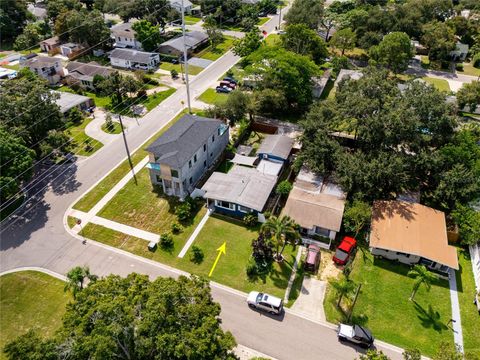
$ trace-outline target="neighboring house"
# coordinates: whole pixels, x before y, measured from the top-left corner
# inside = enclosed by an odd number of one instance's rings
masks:
[[[113,39],[114,37],[115,43],[115,47],[122,48],[130,48],[139,50],[143,50],[141,42],[136,39],[136,32],[132,28],[133,23],[129,22],[125,22],[127,23],[122,23],[112,27],[111,30],[111,35]]]
[[[182,8],[182,0],[169,0],[170,6],[174,9],[179,12],[181,12]],[[183,0],[183,4],[185,11],[185,13],[191,13],[194,7],[194,5],[188,0]]]
[[[312,80],[313,84],[312,91],[312,96],[317,99],[321,98],[323,92],[330,78],[331,73],[331,69],[326,69],[328,70],[325,70],[321,77],[313,77]]]
[[[395,201],[375,201],[372,210],[371,232],[369,242],[370,249],[373,255],[401,262],[409,265],[418,264],[424,265],[430,269],[445,273],[450,268],[457,270],[459,269],[457,254],[455,247],[448,245],[446,222],[444,213],[417,203],[394,200]]]
[[[418,42],[419,41],[412,40],[411,43],[413,46],[415,50],[415,54],[420,55],[428,55],[428,48],[427,48]]]
[[[261,144],[257,151],[257,156],[261,159],[267,159],[273,161],[279,161],[283,162],[287,160],[293,147],[294,141],[293,139],[285,135],[279,135],[268,135],[263,139]]]
[[[60,52],[63,56],[70,57],[74,56],[81,52],[81,51],[85,49],[83,46],[75,43],[71,43],[61,44],[59,48]]]
[[[50,85],[57,84],[64,75],[64,71],[61,59],[47,56],[36,56],[29,59],[23,60],[23,58],[20,59],[20,65],[23,67],[28,67],[30,70],[48,81]]]
[[[155,53],[146,52],[130,49],[123,49],[117,48],[112,50],[110,54],[110,61],[112,66],[128,69],[136,70],[137,69],[148,70],[156,68],[160,62],[159,54]]]
[[[332,240],[334,240],[341,228],[346,199],[346,195],[338,185],[328,182],[321,176],[317,175],[304,166],[299,173],[281,214],[290,216],[301,228],[301,233],[303,241],[307,243],[315,243],[318,245],[329,248]],[[323,246],[323,244],[328,244],[328,246]]]
[[[345,79],[359,80],[359,79],[363,77],[363,73],[359,71],[355,70],[341,69],[338,74],[336,78],[334,86],[337,87],[340,82]]]
[[[82,111],[87,111],[95,106],[94,100],[86,96],[65,92],[53,91],[54,93],[59,94],[59,98],[56,100],[56,104],[60,107],[60,112],[65,115],[72,109],[75,107]]]
[[[28,4],[28,10],[38,21],[42,21],[46,18],[47,14],[46,5],[44,2],[36,2],[32,3]]]
[[[228,173],[214,172],[203,186],[201,190],[205,192],[203,197],[207,200],[207,206],[214,208],[217,212],[236,217],[242,217],[248,214],[261,215],[265,208],[268,199],[277,181],[277,177],[272,175],[263,174],[256,169],[237,165],[234,165]]]
[[[161,185],[165,194],[184,198],[194,190],[197,183],[205,173],[217,160],[221,156],[229,141],[229,127],[221,121],[193,115],[185,115],[172,126],[145,150],[149,152],[150,162],[147,166],[150,170],[151,182],[155,185]]]
[[[451,51],[450,55],[453,61],[458,61],[462,62],[465,61],[469,51],[469,46],[460,42],[458,42],[457,41],[455,50]]]
[[[185,42],[187,49],[188,57],[197,49],[208,42],[208,36],[206,33],[199,31],[193,31],[185,33]],[[161,54],[173,56],[182,56],[184,49],[184,45],[183,36],[171,39],[160,44],[158,51]]]
[[[12,69],[8,69],[6,68],[0,67],[0,80],[3,80],[12,79],[17,77],[17,71]]]
[[[61,43],[58,37],[56,36],[49,38],[44,40],[40,42],[40,47],[42,51],[49,53],[59,48],[59,47]]]
[[[66,76],[66,80],[68,84],[78,84],[83,87],[93,90],[94,89],[93,82],[95,76],[97,75],[105,78],[111,75],[115,70],[107,67],[102,66],[94,62],[91,62],[87,64],[80,62],[72,61],[67,64],[66,68],[68,72]]]

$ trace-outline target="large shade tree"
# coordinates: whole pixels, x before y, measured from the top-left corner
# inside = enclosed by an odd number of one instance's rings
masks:
[[[295,0],[287,14],[285,15],[285,19],[288,25],[299,24],[303,24],[314,30],[318,29],[324,10],[324,0]]]
[[[282,46],[286,49],[295,53],[308,56],[317,64],[323,63],[324,59],[329,55],[324,40],[313,30],[312,30],[303,24],[295,24],[287,26],[285,34],[281,36]]]
[[[414,56],[414,50],[409,37],[406,33],[400,32],[393,32],[384,36],[384,37],[378,46],[374,46],[370,50],[371,57],[376,60],[378,64],[384,65],[395,73],[398,73],[407,69],[409,61]]]
[[[213,301],[210,289],[206,280],[181,276],[178,280],[160,277],[151,282],[146,275],[132,273],[125,278],[112,275],[92,283],[78,293],[76,297],[67,307],[62,326],[55,337],[43,339],[31,333],[18,338],[4,348],[8,359],[63,359],[67,353],[71,360],[95,359],[206,359],[236,359],[231,351],[235,344],[233,336],[221,328],[220,306]]]

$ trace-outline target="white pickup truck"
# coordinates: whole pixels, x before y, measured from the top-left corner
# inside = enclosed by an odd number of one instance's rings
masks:
[[[359,325],[355,325],[339,324],[337,331],[339,341],[348,341],[366,348],[370,348],[373,344],[374,338],[369,330]]]

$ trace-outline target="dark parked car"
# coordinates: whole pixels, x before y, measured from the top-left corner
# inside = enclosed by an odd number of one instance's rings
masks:
[[[220,86],[224,86],[228,87],[232,89],[235,89],[236,88],[236,84],[232,83],[228,81],[220,81]]]
[[[349,260],[351,254],[355,248],[356,246],[356,241],[355,239],[351,237],[345,236],[340,244],[337,248],[334,256],[333,259],[334,262],[339,265],[346,265]]]
[[[320,252],[320,248],[316,245],[311,244],[308,246],[306,259],[304,264],[304,268],[306,271],[310,271],[315,273],[318,269],[320,261],[321,254]]]
[[[222,81],[227,81],[236,85],[237,85],[237,81],[234,78],[230,77],[226,77],[222,79],[224,80]]]
[[[216,92],[219,93],[229,93],[233,90],[231,88],[223,86],[217,86],[216,88]]]
[[[370,348],[374,342],[374,338],[370,330],[366,328],[359,325],[353,325],[339,324],[337,332],[339,341],[348,341],[361,346],[365,348]]]

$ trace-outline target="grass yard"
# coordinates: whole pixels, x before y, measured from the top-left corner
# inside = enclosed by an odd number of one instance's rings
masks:
[[[434,78],[427,77],[423,77],[422,79],[435,87],[439,90],[445,92],[450,92],[450,87],[447,80]]]
[[[231,68],[224,74],[217,79],[220,81],[222,80],[230,74],[231,76],[233,73],[233,78],[234,78],[238,81],[243,79],[245,72],[240,66],[236,65],[235,65]]]
[[[335,93],[336,91],[334,86],[336,82],[330,79],[329,79],[321,95],[320,99],[323,100],[327,99],[331,99],[335,97]]]
[[[473,303],[473,300],[475,292],[475,285],[473,275],[472,266],[468,250],[460,249],[459,248],[458,255],[460,270],[456,272],[456,276],[462,323],[464,346],[465,353],[469,354],[473,354],[480,358],[480,323],[478,313],[476,307]]]
[[[265,41],[266,45],[270,46],[274,46],[282,44],[281,43],[281,36],[278,34],[269,34],[265,39]]]
[[[264,24],[270,20],[270,18],[268,17],[263,17],[259,18],[259,19],[257,23],[257,26],[260,26]]]
[[[362,284],[362,288],[352,316],[353,321],[364,325],[371,329],[376,338],[404,348],[418,348],[424,355],[431,356],[436,353],[439,345],[443,340],[453,345],[453,332],[446,325],[451,316],[450,298],[447,280],[437,280],[428,293],[424,286],[420,287],[413,302],[408,300],[415,280],[407,276],[409,267],[396,262],[385,260],[375,259],[367,250],[363,255],[361,250],[357,254],[350,277],[356,284]],[[336,295],[329,285],[324,304],[327,320],[333,322],[344,321],[345,315],[336,308]]]
[[[214,48],[211,47],[213,46],[209,46],[194,55],[198,57],[205,59],[214,61],[218,59],[219,58],[230,49],[233,45],[235,38],[228,36],[224,36],[224,40]]]
[[[31,329],[37,330],[40,335],[46,336],[50,336],[58,329],[61,324],[61,319],[65,311],[65,307],[71,298],[69,294],[63,291],[64,285],[62,281],[42,273],[31,271],[24,271],[0,276],[0,326],[2,330],[0,333],[0,350],[9,342]],[[0,351],[0,359],[6,359],[6,356]]]
[[[480,68],[475,68],[472,63],[463,63],[464,66],[463,71],[459,71],[458,73],[459,73],[472,76],[480,76]]]
[[[74,154],[82,156],[90,156],[102,147],[104,147],[102,143],[90,137],[85,134],[85,127],[94,119],[90,118],[86,118],[80,125],[72,126],[66,130],[67,134],[71,137],[72,141],[72,148],[71,150]],[[89,141],[90,149],[87,149],[87,141]]]
[[[186,15],[185,16],[185,24],[188,25],[193,25],[200,21],[201,19],[202,18]]]
[[[209,88],[203,93],[197,99],[211,105],[218,104],[218,105],[223,104],[227,101],[228,95],[229,94],[223,93],[217,93],[215,89]]]
[[[13,70],[19,71],[21,68],[19,64],[12,65],[6,64],[5,65],[1,65],[1,67]]]
[[[87,96],[93,99],[95,103],[96,107],[105,108],[110,108],[111,101],[109,97],[107,96],[97,96],[95,93],[87,91],[83,91],[82,95]],[[77,94],[74,90],[66,86],[62,86],[55,90],[59,91],[72,93]]]
[[[138,104],[141,104],[146,107],[147,111],[151,110],[157,106],[176,91],[176,89],[172,88],[169,89],[164,91],[158,92],[154,94],[148,95],[146,99],[145,98],[141,100]]]
[[[167,71],[176,70],[178,73],[180,77],[183,71],[183,66],[179,64],[174,64],[167,62],[162,62],[159,67],[159,68]],[[200,73],[203,69],[204,68],[196,66],[190,65],[188,67],[188,74],[191,75],[196,75]]]
[[[112,122],[112,128],[108,129],[105,123],[103,125],[102,123],[101,129],[105,132],[109,134],[120,134],[121,132],[121,127],[120,123],[116,122]]]
[[[78,220],[77,218],[72,216],[68,216],[67,219],[67,224],[69,228],[73,228],[76,224],[77,226],[77,220]]]
[[[129,161],[125,160],[111,172],[102,180],[89,192],[78,201],[72,208],[86,212],[87,212],[104,196],[108,193],[113,186],[119,181],[130,171]],[[132,154],[132,161],[135,167],[140,161],[148,155],[144,149],[154,141],[187,112],[185,110],[174,119],[161,129],[143,144],[137,151]],[[197,112],[195,108],[192,112]]]

